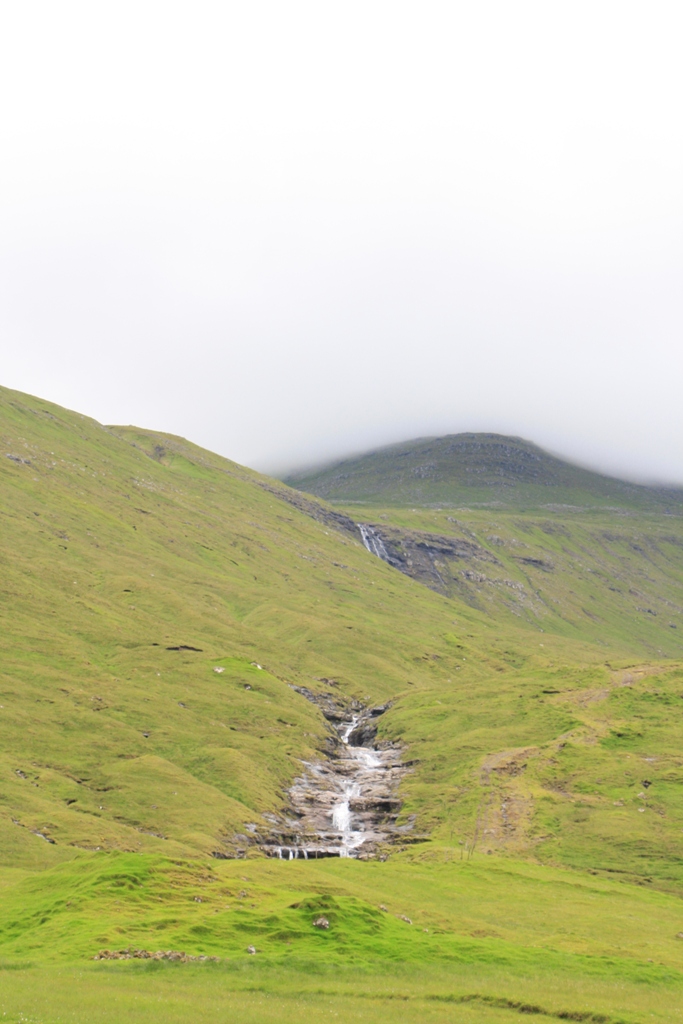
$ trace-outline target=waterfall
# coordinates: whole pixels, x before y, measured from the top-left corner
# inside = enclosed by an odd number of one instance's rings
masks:
[[[355,858],[373,856],[378,847],[402,835],[403,825],[400,829],[394,824],[400,805],[395,791],[406,769],[401,763],[397,745],[386,743],[374,745],[375,721],[387,708],[368,708],[355,699],[344,704],[331,694],[316,695],[304,690],[304,695],[322,705],[328,721],[338,737],[335,755],[323,761],[304,762],[304,773],[295,780],[290,790],[291,816],[272,822],[269,838],[260,841],[261,849],[270,856],[281,860],[312,859],[323,857]]]
[[[341,797],[331,808],[332,827],[339,833],[341,841],[338,855],[343,858],[348,857],[354,849],[362,844],[364,837],[362,830],[354,830],[352,826],[352,813],[350,807],[350,800],[361,796],[361,789],[360,782],[344,780],[341,789]],[[349,739],[359,720],[359,716],[355,715],[338,730],[342,742],[348,750],[350,760],[359,762],[359,768],[362,760],[358,755],[362,748],[349,746]]]
[[[360,532],[363,543],[366,548],[369,552],[387,563],[391,564],[391,560],[380,535],[375,528],[367,524],[356,524]]]

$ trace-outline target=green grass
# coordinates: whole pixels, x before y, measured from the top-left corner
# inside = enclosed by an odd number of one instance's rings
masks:
[[[676,988],[658,989],[615,983],[597,986],[589,980],[576,979],[572,984],[529,976],[521,993],[518,978],[493,971],[484,974],[466,968],[434,971],[386,968],[381,972],[300,968],[272,969],[256,967],[204,966],[160,967],[112,965],[107,967],[33,968],[5,975],[0,1004],[4,1019],[28,1024],[86,1020],[106,1024],[130,1019],[142,1022],[214,1021],[219,1016],[245,1024],[335,1020],[393,1024],[398,1014],[403,1021],[438,1024],[511,1024],[522,1021],[571,1020],[636,1024],[640,1021],[679,1021],[680,992]],[[614,1004],[626,1007],[611,1013]]]
[[[683,670],[676,626],[683,601],[678,519],[648,512],[615,519],[608,513],[460,511],[376,508],[377,520],[407,531],[468,533],[497,560],[496,573],[527,588],[531,605],[508,598],[515,588],[464,580],[455,564],[449,593],[437,594],[368,554],[359,541],[292,505],[285,487],[178,438],[127,428],[108,428],[37,399],[0,390],[0,962],[0,1010],[11,1020],[202,1020],[223,1011],[238,1020],[341,1019],[382,1021],[399,1012],[408,1020],[512,1021],[524,1006],[631,1021],[677,1019],[683,962],[681,728]],[[415,814],[414,842],[382,862],[272,862],[247,847],[245,826],[282,807],[302,760],[322,755],[327,727],[318,710],[292,688],[298,684],[392,705],[380,721],[380,738],[399,740],[411,765],[401,789],[403,821]],[[94,963],[97,950],[130,946],[220,956],[220,964]],[[520,554],[554,564],[551,571],[520,561]],[[313,929],[312,917],[324,912],[330,930]],[[247,858],[217,861],[215,852]]]
[[[293,1017],[304,1006],[321,1013],[387,1014],[397,1001],[410,1019],[448,1019],[455,1007],[475,1020],[505,1019],[525,1005],[554,1014],[604,1014],[615,1020],[677,1020],[683,987],[683,942],[677,938],[682,909],[678,898],[583,874],[493,858],[418,864],[401,856],[389,862],[175,862],[147,856],[91,855],[15,884],[3,901],[0,929],[6,965],[15,966],[2,974],[2,1008],[52,1021],[78,1011],[77,1019],[116,1020],[108,991],[118,1007],[134,1006],[141,1019],[156,1019],[158,999],[182,1020],[200,987],[204,993],[198,1013],[224,1008],[245,1014],[263,1012]],[[218,965],[152,964],[137,961],[85,964],[101,948],[181,949],[188,953],[220,956]],[[26,983],[27,973],[52,981],[49,1000]],[[321,912],[330,920],[326,932],[312,925]],[[73,960],[83,963],[74,990]],[[98,1006],[94,1018],[85,1015],[90,1002]],[[245,949],[251,943],[258,949],[254,958]]]
[[[190,954],[243,959],[251,943],[261,958],[280,963],[304,961],[367,965],[393,962],[409,964],[477,963],[506,968],[558,970],[568,974],[617,975],[635,981],[676,980],[683,969],[683,941],[675,937],[681,929],[681,904],[678,896],[624,884],[614,879],[498,857],[456,858],[442,847],[441,856],[426,863],[403,853],[386,862],[326,861],[315,862],[171,860],[150,855],[82,854],[75,861],[26,877],[6,890],[0,915],[0,940],[4,958],[90,959],[103,948],[180,949]],[[312,927],[321,914],[330,921],[328,931]]]

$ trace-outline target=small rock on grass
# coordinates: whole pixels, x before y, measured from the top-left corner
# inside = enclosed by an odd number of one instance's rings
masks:
[[[322,916],[318,918],[313,922],[314,927],[322,929],[329,929],[329,923],[328,919]]]
[[[249,945],[247,948],[247,953],[253,955],[257,954],[256,953],[256,949],[253,945]]]
[[[412,920],[408,917],[404,915],[398,915],[400,920],[404,921],[405,923],[413,925],[412,924]]]

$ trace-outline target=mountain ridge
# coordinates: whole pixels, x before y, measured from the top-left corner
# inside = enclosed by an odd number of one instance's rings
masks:
[[[554,504],[579,507],[628,508],[683,514],[683,487],[639,484],[594,471],[552,454],[526,439],[499,434],[467,432],[428,438],[419,438],[382,447],[319,467],[290,474],[283,478],[287,485],[334,503],[367,503],[377,505],[464,505],[530,508]]]

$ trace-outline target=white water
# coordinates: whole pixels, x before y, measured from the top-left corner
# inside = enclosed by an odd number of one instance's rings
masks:
[[[284,848],[279,846],[274,849],[278,859],[287,859],[289,860],[296,859],[300,856],[307,860],[308,858],[307,850],[304,848],[296,848],[286,847]]]
[[[388,553],[384,544],[380,536],[373,528],[366,524],[357,524],[364,545],[369,552],[379,558],[387,562],[390,561]]]
[[[354,745],[353,733],[360,726],[367,727],[372,718],[366,709],[342,718],[330,717],[339,738],[341,748],[330,760],[305,763],[306,773],[296,780],[290,791],[292,816],[277,822],[278,828],[271,830],[271,841],[262,843],[264,851],[282,860],[303,859],[334,856],[349,858],[372,856],[378,844],[388,841],[394,830],[391,809],[387,810],[386,801],[393,801],[395,789],[404,771],[392,746],[385,744],[381,749]]]
[[[332,827],[340,833],[341,839],[339,856],[343,858],[351,855],[353,851],[362,844],[365,837],[363,830],[353,829],[353,816],[350,806],[350,801],[362,796],[361,782],[350,780],[343,783],[341,797],[331,808]],[[381,767],[381,760],[377,753],[369,748],[349,746],[349,738],[359,721],[359,716],[355,716],[340,731],[340,737],[348,752],[347,757],[349,761],[355,761],[358,767],[354,769],[354,774]]]
[[[343,743],[348,746],[349,738],[359,720],[359,716],[355,714],[351,719],[342,729],[340,732],[340,736]]]

